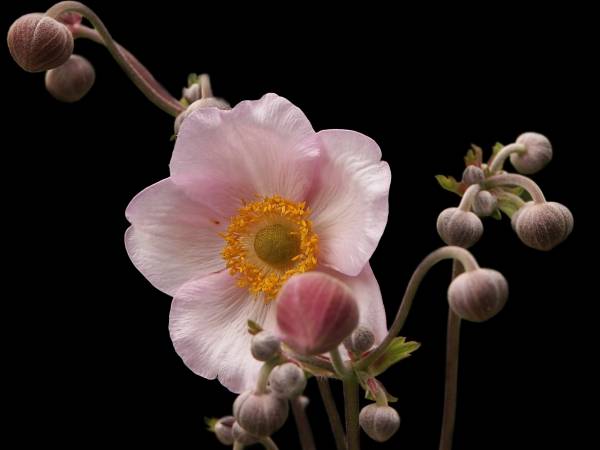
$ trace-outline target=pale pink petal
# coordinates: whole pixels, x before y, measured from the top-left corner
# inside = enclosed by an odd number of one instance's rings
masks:
[[[255,384],[261,363],[253,359],[250,350],[251,335],[247,332],[247,321],[251,319],[260,324],[266,329],[274,330],[274,303],[266,304],[262,301],[250,298],[248,290],[237,287],[234,279],[225,271],[186,283],[174,297],[171,309],[169,330],[175,349],[188,367],[197,374],[208,379],[218,378],[221,383],[230,390],[237,393],[250,388]]]
[[[217,234],[227,226],[226,221],[205,206],[189,199],[170,179],[165,179],[145,189],[132,200],[126,210],[126,215],[132,226],[126,231],[125,238],[126,250],[137,269],[156,287],[166,293],[173,295],[186,282],[224,269],[224,262],[220,254],[225,241]]]
[[[320,243],[320,263],[351,276],[359,274],[372,255],[384,230],[388,215],[388,197],[391,178],[391,174],[388,164],[381,161],[381,152],[377,144],[365,135],[350,130],[325,130],[318,133],[322,143],[322,166],[319,172],[319,178],[307,201],[313,212],[311,216]]]
[[[368,262],[359,275],[353,277],[345,275],[335,271],[326,269],[319,269],[337,278],[348,286],[356,299],[359,311],[359,325],[367,328],[374,333],[376,343],[382,342],[387,333],[386,312],[378,282]]]
[[[183,123],[178,135],[170,165],[171,175],[175,183],[180,186],[193,198],[206,204],[226,217],[233,216],[243,200],[252,201],[256,195],[263,196],[279,195],[292,201],[302,201],[311,185],[320,154],[315,133],[302,111],[287,100],[274,94],[268,94],[258,101],[243,101],[228,111],[212,108],[200,109],[191,114]]]

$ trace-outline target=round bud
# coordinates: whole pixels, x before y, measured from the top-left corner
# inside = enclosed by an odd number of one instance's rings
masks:
[[[266,331],[261,331],[252,337],[251,346],[251,352],[254,358],[260,361],[268,361],[280,352],[280,339]]]
[[[573,229],[574,221],[572,214],[564,205],[554,202],[548,202],[540,203],[528,202],[517,211],[512,217],[511,222],[513,228],[522,242],[528,246],[540,250],[550,250],[567,238]]]
[[[175,134],[177,134],[183,122],[190,114],[199,109],[213,107],[224,110],[232,109],[228,102],[221,98],[213,97],[208,97],[202,98],[193,102],[188,108],[178,115],[175,121],[174,128]]]
[[[359,415],[359,423],[361,427],[370,438],[378,442],[385,442],[393,436],[399,428],[400,422],[400,417],[396,410],[389,406],[380,406],[373,403],[362,408]]]
[[[271,373],[269,379],[269,385],[274,394],[283,398],[290,399],[300,396],[306,387],[307,383],[306,377],[303,370],[295,364],[291,363],[285,363],[285,364],[275,367]]]
[[[289,407],[286,399],[275,396],[269,392],[260,394],[257,394],[251,391],[247,391],[237,397],[233,405],[233,412],[236,419],[240,426],[251,434],[262,437],[269,436],[276,431],[281,428],[287,419]]]
[[[78,55],[71,55],[67,61],[62,65],[46,72],[45,81],[46,88],[53,97],[60,101],[70,103],[78,101],[87,94],[93,85],[95,80],[95,72],[93,67],[88,60]]]
[[[73,51],[74,42],[72,34],[65,25],[54,19],[39,13],[31,13],[23,16],[16,20],[10,27],[7,38],[7,42],[10,53],[13,58],[22,69],[29,72],[40,72],[57,67],[66,62]]]
[[[371,349],[374,344],[375,338],[374,334],[370,330],[363,326],[359,326],[356,330],[343,341],[343,343],[347,350],[357,353],[362,353],[367,351]]]
[[[492,269],[483,269],[479,268],[468,272],[465,272],[456,277],[451,283],[448,290],[448,299],[450,306],[455,313],[463,319],[475,322],[482,322],[488,320],[499,312],[504,306],[508,297],[508,285],[506,280],[502,274]]]
[[[315,355],[325,353],[337,348],[348,335],[357,327],[359,319],[359,311],[353,292],[343,283],[336,278],[324,273],[313,271],[291,277],[284,285],[277,298],[277,322],[282,339],[293,350],[304,355]]]
[[[510,159],[513,166],[522,174],[534,174],[543,168],[552,158],[552,147],[550,142],[544,135],[533,132],[522,133],[517,139],[516,144],[522,144],[525,148],[525,152],[519,153],[511,153]]]
[[[214,432],[217,438],[222,444],[227,445],[233,445],[234,439],[232,429],[235,419],[233,416],[225,416],[217,421],[214,427]]]
[[[488,191],[480,191],[476,195],[472,205],[473,212],[480,217],[487,217],[492,215],[496,211],[497,207],[497,199],[493,194]]]
[[[468,186],[482,182],[485,178],[484,172],[480,167],[472,165],[468,165],[464,170],[462,176],[462,181]]]
[[[459,208],[448,208],[441,212],[437,220],[437,229],[438,233],[444,242],[449,245],[454,245],[466,248],[470,247],[476,243],[481,237],[483,233],[483,224],[477,215],[469,211],[460,210]]]
[[[234,422],[232,429],[232,436],[235,441],[241,444],[246,445],[252,445],[258,443],[260,438],[251,434],[240,426],[238,422]]]

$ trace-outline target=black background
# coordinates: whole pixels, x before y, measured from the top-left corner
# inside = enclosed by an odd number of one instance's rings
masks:
[[[330,12],[305,5],[301,10],[283,6],[249,11],[230,5],[222,10],[201,4],[171,0],[163,4],[146,2],[88,2],[104,20],[116,39],[134,53],[171,92],[178,94],[189,72],[210,72],[215,93],[234,103],[276,91],[302,108],[316,129],[349,128],[369,135],[379,143],[393,173],[388,227],[372,261],[390,317],[394,314],[408,278],[419,260],[441,244],[434,227],[440,210],[457,204],[458,197],[441,189],[432,177],[439,173],[460,177],[463,156],[472,141],[488,149],[497,141],[508,143],[524,130],[545,133],[554,144],[555,158],[544,171],[534,176],[549,199],[568,205],[576,218],[572,238],[547,254],[523,247],[506,221],[485,220],[485,236],[472,250],[481,265],[502,271],[510,283],[511,298],[503,313],[486,324],[464,324],[462,336],[460,386],[455,449],[545,448],[554,443],[565,448],[585,448],[593,417],[592,362],[597,354],[594,309],[599,295],[590,282],[597,265],[593,258],[597,239],[589,237],[594,209],[598,118],[597,53],[592,44],[598,34],[585,23],[586,11],[509,10],[489,5],[489,10],[464,12],[427,6],[420,10],[377,11],[348,6]],[[234,397],[216,382],[199,378],[186,368],[172,348],[167,329],[170,298],[152,288],[127,259],[122,240],[127,224],[123,209],[138,191],[168,175],[173,120],[145,100],[99,45],[77,41],[76,51],[92,61],[98,74],[95,87],[82,102],[66,106],[45,93],[42,75],[25,74],[11,61],[5,46],[2,51],[3,117],[3,185],[5,292],[3,311],[5,394],[11,428],[18,431],[19,449],[35,441],[86,448],[92,445],[179,448],[221,448],[212,435],[204,431],[203,417],[228,415]],[[403,421],[397,436],[377,447],[363,435],[363,448],[434,449],[437,445],[442,406],[446,302],[450,266],[447,262],[433,269],[419,293],[403,334],[424,344],[414,356],[386,373],[381,379],[400,400],[397,406]],[[309,412],[321,449],[334,448],[316,389],[311,383]],[[3,2],[2,30],[23,13],[47,9],[51,4],[40,0]],[[282,449],[299,449],[291,423],[274,436]]]

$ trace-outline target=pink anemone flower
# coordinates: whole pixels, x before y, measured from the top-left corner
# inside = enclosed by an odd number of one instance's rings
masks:
[[[253,320],[276,333],[276,297],[283,284],[293,275],[313,270],[323,271],[338,278],[351,288],[358,303],[361,324],[372,330],[378,341],[386,334],[386,318],[380,291],[369,262],[387,223],[389,187],[391,176],[388,164],[381,161],[381,152],[377,144],[365,135],[350,130],[324,130],[316,133],[303,112],[287,100],[274,94],[268,94],[259,100],[241,102],[231,110],[199,109],[184,120],[179,132],[170,164],[170,177],[143,190],[129,204],[126,215],[131,224],[125,235],[127,252],[136,267],[158,289],[174,297],[170,315],[170,333],[175,349],[188,367],[202,377],[218,380],[234,393],[252,387],[261,364],[251,357],[247,320]]]

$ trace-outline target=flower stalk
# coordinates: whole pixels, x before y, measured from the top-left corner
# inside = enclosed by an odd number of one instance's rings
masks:
[[[346,450],[345,440],[346,439],[342,423],[335,401],[333,397],[328,379],[324,377],[317,377],[317,381],[319,389],[329,420],[336,446],[336,450]]]

